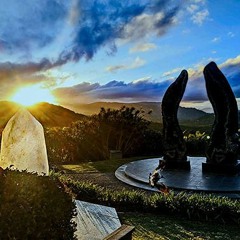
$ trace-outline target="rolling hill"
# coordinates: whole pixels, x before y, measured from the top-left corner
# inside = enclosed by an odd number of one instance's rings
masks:
[[[88,117],[85,115],[90,115],[99,113],[101,107],[114,109],[118,109],[123,106],[130,107],[134,107],[137,109],[143,109],[146,113],[152,110],[152,113],[149,115],[146,114],[146,118],[154,123],[158,123],[158,124],[162,122],[161,109],[161,103],[157,102],[148,102],[130,103],[108,102],[97,102],[89,104],[80,104],[74,107],[75,112],[64,107],[51,104],[44,102],[27,108],[39,122],[41,122],[44,127],[70,126],[72,122],[76,121],[81,120]],[[178,116],[179,121],[182,126],[191,127],[202,129],[211,129],[214,119],[214,114],[210,114],[200,110],[193,108],[189,108],[179,107]],[[14,102],[0,101],[0,128],[4,127],[9,119],[22,107]]]
[[[27,108],[36,119],[45,127],[53,127],[58,126],[62,127],[64,126],[68,126],[73,122],[79,120],[81,120],[86,117],[82,114],[76,113],[66,108],[59,106],[43,102]],[[0,128],[4,128],[4,127],[8,121],[22,106],[15,103],[14,102],[0,101]]]
[[[78,112],[79,112],[85,115],[90,115],[94,114],[99,113],[101,107],[114,109],[118,109],[123,106],[130,107],[134,107],[137,109],[141,109],[145,111],[146,113],[152,110],[152,113],[149,115],[146,114],[146,119],[147,119],[153,122],[162,122],[161,109],[161,103],[159,102],[143,102],[131,103],[109,102],[93,102],[95,103],[74,105],[68,106],[71,108]],[[179,122],[183,122],[195,120],[206,116],[210,114],[203,111],[193,108],[189,108],[179,107],[178,114]]]
[[[39,103],[31,107],[28,107],[28,109],[31,113],[43,126],[48,127],[61,126],[61,127],[65,126],[69,126],[73,122],[84,119],[86,116],[82,114],[78,113],[75,113],[75,112],[61,106],[56,105],[43,102],[44,103]]]
[[[0,128],[3,128],[11,117],[17,112],[20,107],[21,106],[13,102],[4,101],[0,101]]]

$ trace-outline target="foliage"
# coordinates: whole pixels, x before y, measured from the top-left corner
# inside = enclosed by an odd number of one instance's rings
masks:
[[[162,155],[162,148],[163,150],[162,143],[162,135],[160,131],[155,131],[151,129],[147,129],[144,133],[144,136],[143,143],[136,155],[138,154],[143,155]]]
[[[187,218],[214,221],[224,223],[231,223],[240,224],[240,201],[230,199],[226,197],[220,197],[208,194],[191,194],[183,192],[175,195],[172,191],[169,195],[165,195],[158,193],[150,194],[138,191],[130,191],[124,190],[120,191],[116,191],[103,188],[90,182],[79,182],[62,175],[58,178],[76,194],[78,199],[101,203],[115,207],[120,211],[139,211],[159,213],[164,213],[187,217]]]
[[[161,150],[161,133],[148,129],[149,122],[144,119],[144,112],[133,108],[122,107],[121,109],[117,110],[106,109],[101,109],[100,113],[84,120],[75,122],[69,127],[54,127],[45,129],[45,134],[49,160],[53,163],[63,163],[85,161],[94,161],[108,159],[110,150],[121,150],[124,156],[128,156],[144,154],[159,154]]]
[[[59,179],[43,176],[37,176],[37,175],[24,172],[10,171],[8,170],[2,171],[0,177],[0,239],[73,239],[74,237],[75,224],[71,221],[75,213],[75,207],[71,197],[66,193],[62,184],[57,180]]]
[[[118,150],[122,151],[124,157],[129,157],[143,155],[162,155],[162,139],[161,130],[145,119],[145,112],[134,108],[123,107],[119,109],[107,109],[101,108],[99,114],[93,115],[91,117],[72,123],[70,127],[54,127],[45,129],[45,133],[48,155],[51,163],[68,163],[94,161],[109,159],[109,150]],[[197,130],[184,130],[184,139],[186,142],[188,155],[204,155],[209,139],[208,134]]]
[[[105,158],[109,157],[109,149],[117,150],[121,150],[124,156],[129,155],[135,154],[140,148],[143,144],[144,140],[144,134],[147,129],[150,122],[145,119],[144,116],[145,112],[142,110],[137,110],[133,107],[129,108],[124,106],[119,109],[109,109],[101,108],[99,114],[91,116],[99,125],[98,138],[99,136],[99,144],[101,145]]]
[[[65,127],[61,128],[62,127],[47,128],[45,131],[46,144],[49,158],[50,162],[55,163],[62,163],[83,161],[92,160],[102,160],[103,158],[102,150],[99,146],[97,136],[97,125],[94,121],[88,120],[79,121],[75,122],[69,127]]]
[[[209,141],[209,135],[204,132],[196,131],[192,131],[188,130],[190,131],[184,131],[184,139],[186,143],[188,154],[189,155],[201,155],[205,154]]]

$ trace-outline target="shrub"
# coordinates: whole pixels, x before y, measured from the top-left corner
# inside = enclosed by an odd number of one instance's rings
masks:
[[[0,174],[0,239],[74,239],[75,224],[72,220],[75,213],[75,206],[70,195],[66,193],[63,186],[58,180],[51,177],[39,176],[23,172],[4,170]]]
[[[99,113],[81,121],[73,122],[70,127],[54,127],[45,129],[45,135],[49,161],[52,163],[67,163],[89,161],[87,160],[96,161],[105,159],[109,159],[109,150],[121,150],[124,156],[135,156],[141,154],[148,154],[159,153],[159,142],[161,145],[161,135],[148,129],[150,122],[144,119],[144,112],[133,108],[122,107],[119,110],[107,109],[102,108]]]
[[[87,119],[85,120],[72,123],[71,127],[59,127],[49,128],[45,129],[45,134],[48,156],[50,163],[66,163],[81,162],[90,160],[95,161],[104,159],[104,154],[100,144],[99,145],[98,130],[98,124],[95,122]]]
[[[186,142],[187,150],[187,154],[192,155],[201,155],[205,154],[207,147],[209,143],[209,135],[204,132],[196,131],[185,131],[184,134],[184,139]]]
[[[226,197],[219,197],[214,195],[199,193],[190,193],[182,192],[175,195],[172,191],[169,195],[165,195],[158,193],[151,194],[140,191],[132,191],[124,190],[118,191],[105,189],[90,182],[79,182],[63,175],[59,177],[60,181],[67,185],[77,196],[78,199],[96,202],[116,207],[120,211],[137,211],[172,214],[181,215],[190,219],[207,220],[225,223],[231,223],[240,224],[240,201],[230,199]]]

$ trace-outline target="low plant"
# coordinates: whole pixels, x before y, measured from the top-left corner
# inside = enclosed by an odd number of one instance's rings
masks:
[[[226,197],[220,197],[215,195],[200,193],[191,193],[181,192],[177,194],[171,193],[167,195],[164,195],[160,193],[155,193],[151,194],[140,191],[121,190],[119,191],[106,189],[90,182],[79,182],[63,175],[59,176],[60,181],[72,190],[72,192],[76,194],[76,198],[82,200],[86,200],[103,204],[117,208],[120,211],[136,211],[157,213],[159,214],[163,213],[183,216],[192,219],[204,220],[225,223],[231,223],[240,224],[240,202]]]
[[[66,193],[64,187],[58,179],[53,177],[41,176],[24,172],[5,170],[6,171],[1,170],[0,175],[0,239],[74,239],[75,224],[72,219],[75,214],[75,206],[70,195]]]
[[[206,151],[207,147],[209,143],[209,136],[207,133],[198,131],[184,131],[184,139],[186,143],[188,156],[189,155],[204,155]]]

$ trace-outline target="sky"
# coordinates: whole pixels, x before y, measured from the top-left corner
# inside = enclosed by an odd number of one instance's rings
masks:
[[[150,102],[161,101],[164,94],[169,85],[175,80],[183,69],[187,69],[189,78],[181,106],[194,107],[208,112],[212,111],[206,92],[203,74],[203,69],[210,61],[215,61],[228,80],[239,103],[240,103],[240,46],[239,42],[240,34],[239,0],[141,0],[137,1],[131,0],[122,1],[112,0],[27,0],[23,1],[13,0],[0,0],[0,100],[11,100],[11,96],[23,87],[35,86],[50,91],[55,97],[57,104],[65,106],[99,101],[116,102],[137,102],[146,101]]]

